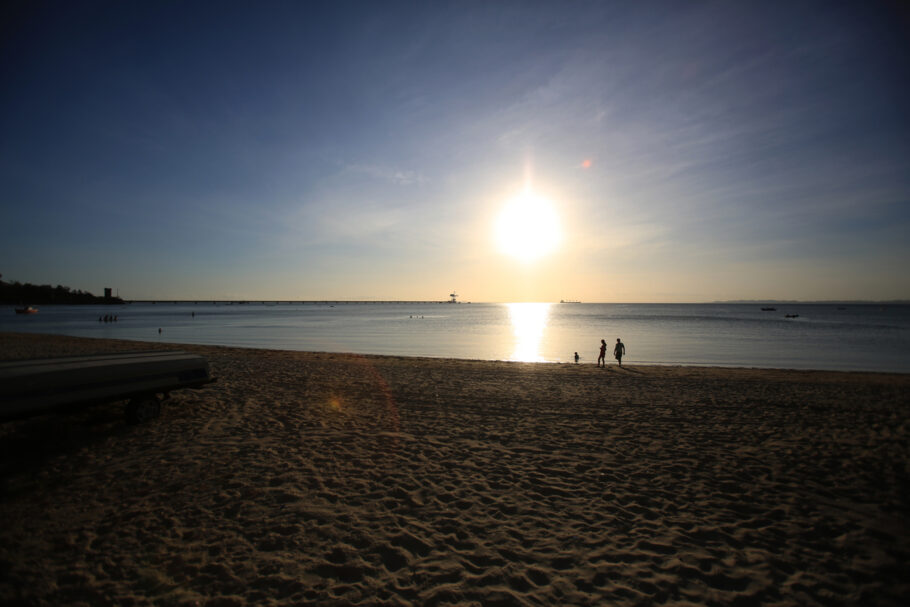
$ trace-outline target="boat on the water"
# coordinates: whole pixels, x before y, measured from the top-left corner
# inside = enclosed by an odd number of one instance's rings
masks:
[[[36,314],[38,311],[38,309],[31,306],[27,306],[20,308],[15,308],[15,314]]]
[[[764,311],[776,311],[777,309],[773,307],[762,307],[761,310]]]

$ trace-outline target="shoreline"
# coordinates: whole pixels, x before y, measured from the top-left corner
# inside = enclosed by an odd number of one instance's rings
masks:
[[[901,605],[909,593],[910,527],[903,514],[910,509],[910,374],[702,367],[616,366],[523,363],[302,352],[0,333],[0,357],[17,358],[174,347],[208,356],[216,382],[200,389],[174,392],[160,418],[139,426],[124,425],[121,403],[0,424],[0,537],[0,600],[26,605],[87,604],[177,605],[339,604],[404,605],[445,604],[574,605],[664,603],[668,604]]]
[[[34,356],[32,348],[43,339],[33,340],[23,358],[32,358],[56,356],[55,352],[68,340],[74,340],[73,343],[92,342],[100,346],[98,352],[125,351],[127,343],[135,348],[154,350],[185,350],[201,352],[208,350],[237,350],[247,352],[279,353],[307,355],[348,356],[382,359],[396,359],[420,361],[479,363],[521,365],[562,366],[583,368],[590,367],[593,363],[588,362],[576,363],[568,361],[519,361],[500,359],[482,359],[384,354],[307,350],[276,349],[250,346],[205,344],[73,336],[64,334],[0,331],[0,346],[6,346],[5,351],[0,349],[0,360],[14,360],[16,356],[10,356],[10,344],[24,338],[47,338],[47,343],[52,344],[44,355]],[[695,370],[702,369],[737,372],[772,372],[802,374],[834,374],[838,375],[910,377],[910,372],[866,370],[809,369],[780,367],[742,366],[728,366],[716,364],[641,362],[633,361],[620,368],[612,358],[605,369],[620,371],[637,368]],[[76,346],[78,354],[88,353],[83,346]]]

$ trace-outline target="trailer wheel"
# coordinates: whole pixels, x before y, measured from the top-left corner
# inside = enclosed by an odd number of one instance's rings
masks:
[[[160,416],[161,408],[161,401],[154,395],[149,395],[131,399],[128,403],[126,409],[126,418],[128,423],[133,424],[140,424],[156,418]]]

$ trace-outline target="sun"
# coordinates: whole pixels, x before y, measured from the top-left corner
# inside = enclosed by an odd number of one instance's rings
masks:
[[[529,190],[526,190],[506,204],[500,213],[495,226],[495,237],[501,251],[524,262],[534,261],[554,251],[561,243],[561,231],[559,218],[552,203]]]

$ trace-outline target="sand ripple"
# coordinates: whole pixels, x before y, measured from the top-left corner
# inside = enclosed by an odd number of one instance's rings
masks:
[[[638,367],[624,370],[568,365],[536,365],[181,347],[209,355],[219,382],[199,391],[176,393],[159,420],[135,428],[122,424],[119,405],[102,406],[73,416],[47,416],[0,425],[3,443],[0,549],[0,599],[26,605],[88,604],[237,606],[267,604],[370,605],[689,605],[899,605],[909,593],[910,534],[905,516],[910,509],[910,376],[865,374]],[[9,355],[136,348],[131,344],[47,337],[0,335],[0,350]]]

